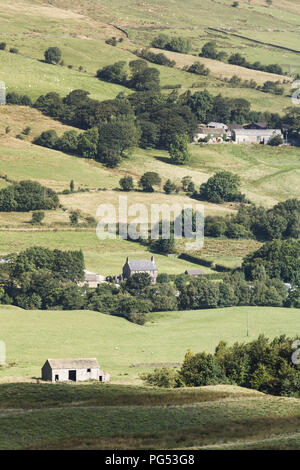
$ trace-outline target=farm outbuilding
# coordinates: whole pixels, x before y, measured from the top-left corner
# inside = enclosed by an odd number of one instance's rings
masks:
[[[102,382],[108,382],[110,379],[110,375],[101,369],[96,358],[79,358],[77,359],[47,359],[42,369],[42,380],[54,382],[75,381],[75,382],[92,380],[96,380]]]

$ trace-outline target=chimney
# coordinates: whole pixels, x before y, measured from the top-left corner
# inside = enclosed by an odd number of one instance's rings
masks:
[[[129,261],[129,257],[127,255],[126,262],[127,264]]]

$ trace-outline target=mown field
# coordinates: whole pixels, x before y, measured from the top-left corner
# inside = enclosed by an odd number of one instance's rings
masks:
[[[0,306],[0,322],[1,340],[6,342],[8,368],[0,369],[0,378],[9,381],[9,377],[30,378],[40,378],[41,368],[47,358],[70,357],[97,357],[102,368],[111,374],[112,381],[116,383],[140,383],[139,374],[150,369],[141,365],[151,363],[161,364],[182,361],[187,350],[212,352],[221,339],[231,344],[235,342],[252,340],[263,334],[271,338],[284,334],[293,337],[298,334],[299,322],[299,309],[261,307],[239,307],[193,311],[158,313],[149,314],[148,321],[144,327],[131,323],[124,319],[89,311],[27,311],[13,307]],[[249,316],[249,337],[246,336],[246,316],[247,312]],[[132,367],[132,364],[141,364],[140,367]]]
[[[7,449],[178,449],[235,448],[253,447],[268,448],[276,444],[276,448],[299,449],[299,430],[300,400],[294,399],[273,397],[249,390],[231,386],[202,387],[198,389],[160,391],[126,386],[100,385],[64,385],[26,384],[0,384],[0,449]]]

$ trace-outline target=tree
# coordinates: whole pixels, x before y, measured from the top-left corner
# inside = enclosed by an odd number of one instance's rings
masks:
[[[57,146],[59,139],[57,134],[55,130],[48,130],[50,131],[45,131],[37,138],[33,141],[34,144],[53,149]]]
[[[179,304],[181,309],[185,310],[192,309],[214,308],[218,305],[219,297],[219,289],[217,284],[210,281],[203,277],[191,279],[190,283],[184,285],[180,287]]]
[[[192,177],[190,176],[186,176],[181,179],[182,189],[185,191],[187,191],[188,186],[191,181],[192,181]]]
[[[179,373],[181,379],[186,386],[203,386],[220,384],[224,384],[228,383],[228,379],[226,377],[225,371],[214,355],[203,352],[194,355],[189,350],[185,356],[184,361],[180,370]]]
[[[32,213],[32,217],[31,224],[34,225],[41,225],[43,220],[45,216],[45,213],[42,211],[36,211]]]
[[[270,242],[266,242],[262,247],[246,256],[243,261],[242,267],[247,279],[253,279],[253,275],[256,271],[258,265],[263,265],[270,278],[277,278],[281,279],[285,282],[292,282],[297,277],[300,270],[300,240],[287,239],[289,240],[274,240]]]
[[[218,59],[218,53],[216,47],[216,42],[214,41],[210,41],[206,43],[205,43],[200,54],[202,57],[214,59]]]
[[[73,154],[77,152],[78,148],[78,133],[74,130],[69,130],[71,131],[66,131],[58,141],[56,145],[57,145],[58,149],[66,153],[70,153]]]
[[[198,61],[197,61],[187,69],[188,72],[197,74],[198,75],[206,76],[209,75],[210,71],[209,69],[204,66],[204,64],[202,64]]]
[[[44,54],[45,58],[45,61],[50,64],[58,64],[60,61],[62,57],[62,53],[60,49],[57,47],[51,47],[47,49]]]
[[[154,240],[152,241],[150,246],[152,251],[158,252],[159,253],[168,254],[175,253],[175,241],[173,236],[172,235],[168,238],[159,238],[158,240]]]
[[[6,48],[6,42],[1,42],[0,45],[0,50],[5,50]]]
[[[149,274],[147,273],[135,273],[127,279],[126,278],[125,285],[125,290],[132,295],[135,296],[141,295],[141,294],[145,288],[151,285],[151,278]]]
[[[179,164],[184,164],[190,159],[190,155],[188,149],[188,145],[189,141],[188,137],[184,134],[178,135],[179,134],[175,135],[169,147],[169,151],[171,158],[172,163]]]
[[[70,224],[73,225],[78,225],[79,221],[79,213],[78,211],[74,211],[70,214],[69,218],[70,220]]]
[[[120,187],[121,187],[123,191],[130,191],[134,188],[134,184],[133,179],[131,176],[125,176],[119,180]]]
[[[24,212],[38,210],[47,210],[56,209],[59,204],[59,200],[57,194],[52,190],[41,185],[37,182],[29,181],[21,181],[18,183],[14,183],[6,188],[0,190],[0,211],[5,212],[17,211]]]
[[[114,122],[105,124],[100,127],[99,130],[98,153],[97,160],[104,163],[108,166],[112,166],[117,156],[117,163],[120,159],[119,156],[125,156],[125,152],[129,151],[139,143],[140,135],[139,131],[133,121],[122,121],[118,122]]]
[[[281,135],[276,135],[270,139],[268,143],[271,146],[278,146],[283,144],[283,139]]]
[[[125,69],[126,63],[125,61],[119,61],[115,63],[116,64],[106,66],[101,69],[98,70],[96,76],[101,80],[103,80],[108,82],[115,83],[123,85],[125,85],[127,81],[127,74]]]
[[[151,90],[158,91],[160,88],[160,73],[158,69],[154,68],[148,68],[148,67],[144,69],[133,74],[133,75],[129,83],[130,87],[138,91],[146,91]]]
[[[169,178],[164,185],[163,188],[167,195],[168,194],[169,194],[175,191],[176,187],[176,185],[174,183],[173,184]]]
[[[161,179],[157,172],[147,172],[142,175],[142,176],[139,181],[139,187],[141,187],[144,192],[153,192],[154,190],[153,186],[157,186],[161,184]]]
[[[90,129],[89,129],[78,136],[78,150],[79,154],[85,158],[94,158],[97,156],[99,140],[99,133],[98,128],[94,127]]]
[[[74,186],[75,188],[74,181],[75,180],[71,180],[70,183],[70,191],[73,192],[74,192]]]
[[[231,173],[227,171],[220,171],[213,176],[209,178],[207,182],[202,184],[200,187],[200,197],[201,199],[217,203],[221,203],[225,201],[233,201],[237,200],[241,197],[240,188],[240,180],[239,176]]]

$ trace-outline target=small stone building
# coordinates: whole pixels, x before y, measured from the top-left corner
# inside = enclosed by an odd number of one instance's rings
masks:
[[[185,274],[190,276],[195,277],[202,275],[206,274],[205,273],[204,270],[200,269],[193,269],[191,270],[187,270],[186,269]]]
[[[46,381],[57,382],[72,381],[76,382],[92,380],[96,380],[102,382],[108,382],[110,379],[110,375],[101,369],[96,358],[80,358],[76,359],[47,359],[42,369],[42,380]]]
[[[137,273],[147,273],[151,277],[152,283],[156,283],[156,281],[158,274],[158,269],[154,261],[154,255],[153,257],[152,255],[151,260],[131,260],[127,257],[125,265],[123,267],[123,273],[122,275],[123,279],[126,279]]]
[[[84,272],[84,281],[79,282],[78,285],[81,287],[88,286],[86,287],[92,288],[96,288],[101,284],[106,282],[106,277],[99,274],[93,273],[86,270]]]
[[[283,138],[282,133],[280,129],[232,129],[232,138],[236,144],[267,144],[274,136],[278,135]]]

